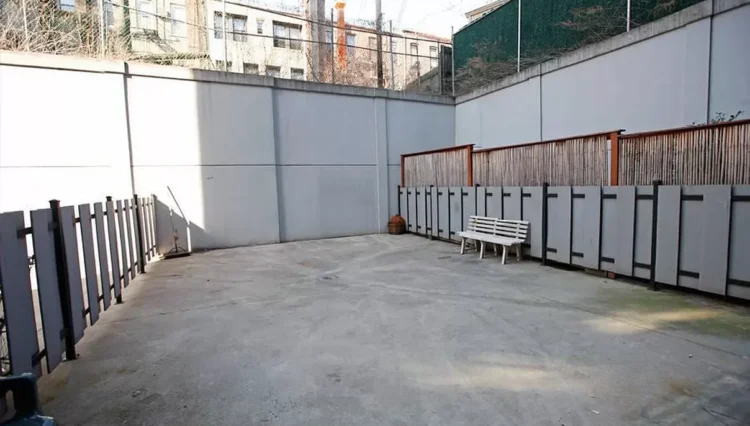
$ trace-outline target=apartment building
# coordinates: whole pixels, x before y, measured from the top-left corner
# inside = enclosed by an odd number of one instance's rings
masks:
[[[300,7],[283,10],[273,10],[260,6],[256,3],[208,0],[207,6],[212,28],[209,34],[209,54],[218,69],[293,79],[361,85],[377,87],[377,36],[374,29],[346,22],[342,28],[339,21],[324,20],[322,24],[309,23]],[[402,89],[411,81],[439,66],[440,46],[451,44],[449,40],[426,34],[409,31],[384,32],[382,39],[385,84],[387,88]],[[305,34],[321,34],[323,38],[312,42]],[[321,31],[309,31],[309,25],[321,27]],[[225,12],[227,22],[223,28]]]
[[[338,3],[335,19],[318,19],[321,23],[311,23],[302,7],[287,7],[273,6],[254,0],[221,1],[217,0],[130,0],[129,7],[113,2],[105,1],[105,20],[112,50],[128,50],[130,54],[150,62],[224,70],[232,72],[264,75],[282,78],[377,87],[377,36],[373,28],[344,20],[344,3]],[[439,66],[440,46],[450,44],[450,40],[411,31],[391,31],[382,34],[383,66],[385,87],[399,90]],[[129,9],[129,23],[124,19]]]
[[[234,72],[266,75],[276,77],[304,80],[309,68],[305,44],[302,40],[307,23],[301,10],[297,8],[273,11],[256,2],[242,2],[207,0],[207,18],[210,19],[208,37],[209,54],[217,69]]]

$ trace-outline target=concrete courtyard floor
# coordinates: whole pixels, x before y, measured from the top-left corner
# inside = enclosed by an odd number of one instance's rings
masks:
[[[503,265],[493,256],[480,261],[474,252],[460,257],[457,246],[418,237],[379,235],[214,251],[150,265],[149,272],[125,290],[125,303],[108,311],[79,344],[80,360],[65,363],[39,383],[44,410],[64,425],[587,425],[664,424],[750,425],[750,309],[671,291],[653,293],[642,287],[577,272],[544,267],[534,260]]]

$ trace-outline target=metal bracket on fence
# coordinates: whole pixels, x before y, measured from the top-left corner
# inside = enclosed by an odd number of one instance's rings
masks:
[[[32,365],[34,366],[38,365],[41,361],[46,355],[47,354],[46,349],[41,349],[43,350],[39,351],[32,355],[31,359],[32,361]]]

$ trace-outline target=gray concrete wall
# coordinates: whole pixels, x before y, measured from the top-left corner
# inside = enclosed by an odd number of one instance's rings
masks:
[[[732,114],[743,109],[745,118],[750,116],[750,56],[742,54],[750,37],[750,0],[707,0],[699,4],[600,43],[588,46],[457,98],[456,117],[456,144],[474,143],[486,147],[501,146],[620,129],[634,132],[684,126],[708,121],[718,113]]]
[[[543,139],[553,139],[579,134],[585,134],[621,128],[634,132],[665,128],[679,127],[695,122],[705,122],[707,105],[710,20],[704,19],[681,28],[570,67],[563,68],[542,76],[542,117]]]
[[[750,62],[750,54],[739,52],[747,52],[750,39],[750,6],[746,6],[714,17],[712,29],[710,81],[710,101],[709,105],[711,117],[719,112],[732,114],[740,110],[745,111],[743,118],[750,117]]]
[[[541,89],[539,76],[530,79],[489,95],[478,98],[472,101],[458,104],[456,108],[456,144],[460,145],[473,143],[483,148],[497,146],[510,145],[539,140],[541,136],[540,130],[541,118]]]
[[[122,95],[123,77],[115,73],[123,69],[116,64],[87,61],[90,72],[64,71],[55,69],[12,66],[0,59],[0,211],[9,211],[48,207],[48,199],[59,198],[71,204],[102,200],[109,194],[118,198],[131,193],[124,99]],[[62,65],[71,62],[69,58],[60,58],[58,63]],[[36,56],[27,55],[31,64]]]
[[[400,154],[448,146],[454,144],[454,99],[382,90],[320,84],[179,68],[2,52],[0,62],[0,211],[41,208],[53,197],[67,204],[96,201],[112,194],[115,198],[129,197],[133,193],[157,195],[158,245],[163,253],[172,246],[172,220],[185,246],[189,234],[193,250],[384,232],[389,214],[397,212],[397,200],[391,196],[400,182]],[[172,199],[167,187],[171,188],[184,215]]]

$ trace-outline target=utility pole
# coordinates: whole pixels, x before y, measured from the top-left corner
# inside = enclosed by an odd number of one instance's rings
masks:
[[[377,47],[377,74],[378,88],[384,88],[383,63],[382,38],[382,21],[381,0],[375,0],[376,14]]]
[[[325,0],[305,0],[305,16],[308,22],[305,26],[305,37],[309,42],[305,42],[305,55],[307,62],[307,79],[311,81],[322,81],[320,69],[321,60],[320,49],[320,43],[324,36],[324,27],[319,24],[325,20]]]

